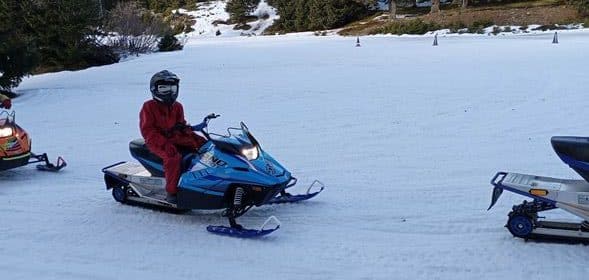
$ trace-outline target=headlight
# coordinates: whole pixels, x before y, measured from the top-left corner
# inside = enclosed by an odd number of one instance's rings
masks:
[[[255,146],[251,148],[245,148],[241,151],[244,156],[249,160],[254,160],[258,158],[259,154],[258,148]]]
[[[4,127],[6,128],[0,128],[0,137],[5,137],[12,136],[13,132],[12,128],[8,127]]]

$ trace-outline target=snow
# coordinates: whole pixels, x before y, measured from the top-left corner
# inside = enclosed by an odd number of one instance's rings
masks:
[[[79,71],[38,75],[25,79],[17,91],[21,96],[13,101],[18,123],[31,133],[35,151],[64,156],[70,164],[61,174],[39,173],[30,166],[0,173],[0,268],[2,279],[221,279],[225,278],[268,279],[582,279],[587,276],[589,252],[585,246],[528,242],[512,237],[503,226],[512,205],[524,199],[506,192],[491,212],[486,211],[491,195],[490,177],[500,170],[567,178],[580,178],[552,152],[548,138],[554,135],[586,135],[589,120],[584,113],[587,105],[586,52],[589,36],[586,31],[562,31],[559,45],[551,44],[552,33],[528,35],[439,37],[439,47],[431,47],[431,37],[383,36],[361,38],[362,47],[356,49],[354,37],[279,36],[194,40],[182,51],[144,56],[118,64]],[[234,239],[206,233],[206,225],[226,223],[218,211],[196,211],[182,216],[118,204],[105,189],[100,168],[122,160],[131,160],[127,143],[138,136],[138,110],[148,97],[149,76],[165,67],[182,77],[180,97],[188,119],[197,122],[210,111],[223,115],[212,123],[211,130],[221,131],[244,120],[263,147],[299,178],[298,193],[316,178],[326,183],[329,188],[313,200],[295,205],[266,206],[253,209],[238,221],[253,227],[275,214],[283,226],[270,236],[255,240]],[[562,211],[550,215],[559,218],[574,218]]]
[[[234,30],[235,24],[222,24],[218,22],[227,22],[231,16],[225,11],[227,1],[223,0],[216,0],[197,4],[196,10],[190,11],[183,9],[179,9],[178,12],[190,15],[194,18],[196,22],[193,26],[194,31],[186,34],[189,38],[212,37],[228,37],[243,36],[260,35],[278,19],[277,11],[264,0],[261,1],[258,6],[251,15],[259,19],[248,23],[252,28],[246,31],[242,30]],[[221,35],[216,35],[218,30]]]

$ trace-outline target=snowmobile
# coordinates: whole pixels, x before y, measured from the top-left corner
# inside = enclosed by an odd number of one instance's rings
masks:
[[[0,113],[0,171],[11,169],[35,163],[41,163],[37,165],[37,170],[56,172],[64,168],[67,164],[62,157],[58,157],[56,165],[50,162],[46,153],[40,154],[31,153],[31,146],[32,142],[26,131],[15,122],[15,112],[9,113],[8,111],[2,110]]]
[[[159,208],[181,212],[193,209],[224,209],[223,214],[229,221],[230,226],[207,226],[208,232],[236,237],[257,237],[272,233],[280,227],[280,223],[273,215],[258,229],[247,229],[236,222],[236,218],[241,216],[254,206],[303,201],[314,197],[324,189],[324,184],[316,180],[309,186],[305,194],[293,195],[285,191],[297,183],[297,179],[264,150],[242,121],[239,128],[228,128],[226,135],[208,133],[208,122],[220,115],[210,114],[199,124],[191,127],[193,131],[200,131],[208,141],[197,151],[183,151],[182,167],[184,171],[181,176],[179,184],[176,204],[166,200],[165,181],[161,159],[149,151],[143,139],[132,140],[129,145],[130,153],[139,163],[119,162],[102,169],[107,190],[112,190],[112,197],[120,203]],[[275,227],[265,228],[271,222]]]
[[[499,172],[492,178],[491,183],[494,187],[489,211],[494,205],[505,190],[531,198],[532,202],[524,200],[521,204],[513,206],[512,210],[508,215],[508,220],[506,226],[513,236],[525,239],[532,239],[553,240],[578,243],[589,243],[589,137],[554,136],[551,140],[552,146],[559,158],[579,174],[585,180],[578,180],[562,179],[507,172]],[[558,208],[580,218],[582,222],[549,221],[537,214],[541,212]]]

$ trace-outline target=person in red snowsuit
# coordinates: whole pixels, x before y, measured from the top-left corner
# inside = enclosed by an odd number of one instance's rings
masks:
[[[178,95],[179,85],[179,78],[174,74],[166,70],[154,74],[150,82],[150,88],[153,99],[145,102],[140,112],[140,129],[149,150],[163,160],[163,167],[166,180],[166,190],[168,194],[167,200],[174,202],[176,201],[177,188],[182,170],[181,165],[182,156],[179,150],[189,150],[191,151],[198,150],[207,140],[193,132],[186,122],[182,105],[176,101]]]

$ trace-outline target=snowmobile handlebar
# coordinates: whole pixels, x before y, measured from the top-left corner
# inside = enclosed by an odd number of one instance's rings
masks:
[[[209,121],[216,118],[220,116],[214,113],[211,113],[204,118],[202,122],[196,125],[189,125],[182,123],[177,123],[174,127],[164,133],[166,133],[166,135],[170,135],[175,131],[181,131],[186,129],[189,128],[193,131],[200,131],[204,133],[207,138],[208,138],[208,132],[204,130],[206,129],[208,125]]]
[[[208,122],[209,120],[217,118],[221,116],[221,115],[213,113],[212,113],[208,115],[203,119],[203,122]]]
[[[192,130],[194,131],[198,131],[202,132],[207,139],[210,140],[210,135],[209,137],[208,129],[206,130],[204,129],[208,127],[209,120],[215,119],[221,116],[219,114],[211,113],[204,118],[202,123],[192,126],[191,127]]]

